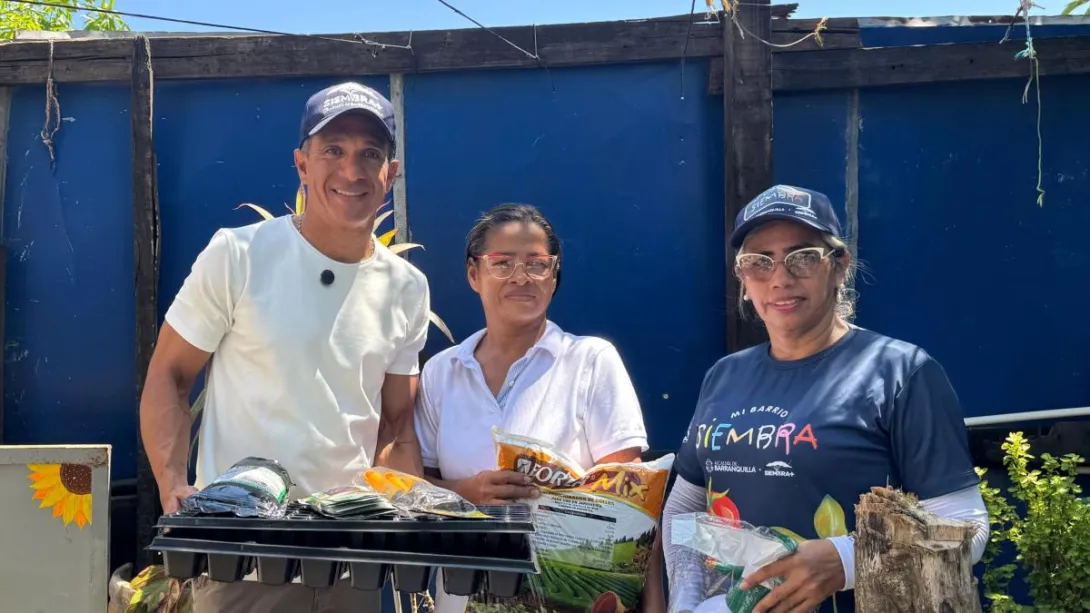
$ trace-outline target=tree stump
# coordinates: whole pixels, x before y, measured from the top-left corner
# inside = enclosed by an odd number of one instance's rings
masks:
[[[976,582],[972,571],[971,542],[975,529],[972,523],[942,518],[923,509],[914,496],[885,487],[876,487],[861,497],[856,509],[855,558],[855,600],[857,613],[979,613],[981,609]]]

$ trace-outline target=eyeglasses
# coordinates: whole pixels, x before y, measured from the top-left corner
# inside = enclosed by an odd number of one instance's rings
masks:
[[[519,266],[523,266],[526,275],[535,280],[544,280],[550,277],[554,272],[557,256],[553,255],[531,256],[524,259],[518,259],[511,256],[496,254],[489,254],[475,257],[484,262],[486,268],[491,276],[497,279],[504,280],[510,278]]]
[[[763,282],[771,279],[778,264],[782,262],[789,273],[796,278],[808,278],[812,276],[826,257],[839,253],[839,249],[828,249],[821,247],[809,247],[794,251],[786,255],[782,261],[778,261],[766,255],[755,253],[741,253],[736,258],[736,271],[742,276],[754,281]]]

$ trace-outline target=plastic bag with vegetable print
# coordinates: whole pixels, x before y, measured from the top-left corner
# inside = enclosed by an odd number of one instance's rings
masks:
[[[693,553],[695,560],[688,560],[689,565],[699,560],[701,567],[701,585],[703,601],[692,613],[751,613],[758,602],[780,583],[781,579],[769,580],[746,591],[739,589],[742,579],[760,568],[795,552],[798,546],[793,539],[771,529],[754,526],[745,522],[704,513],[691,513],[675,516],[671,523],[672,545],[683,547]],[[677,611],[677,602],[670,602],[669,611]],[[670,584],[675,583],[675,577],[670,576]],[[672,592],[671,601],[677,595]]]

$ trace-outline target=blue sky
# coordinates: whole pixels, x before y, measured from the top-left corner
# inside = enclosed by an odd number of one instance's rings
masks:
[[[115,7],[119,10],[294,33],[329,33],[464,28],[473,25],[436,0],[311,0],[309,9],[303,9],[308,0],[116,0]],[[489,26],[540,24],[640,18],[688,13],[691,0],[447,0],[471,17]],[[798,17],[1010,15],[1017,9],[1018,0],[799,0]],[[211,28],[129,18],[133,31],[203,31]],[[1038,0],[1045,10],[1037,9],[1036,14],[1060,14],[1065,0]],[[697,0],[698,11],[705,0]]]

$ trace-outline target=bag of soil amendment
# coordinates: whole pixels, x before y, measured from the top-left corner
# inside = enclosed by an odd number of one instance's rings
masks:
[[[277,461],[254,457],[248,457],[237,462],[203,489],[185,499],[181,506],[180,515],[234,515],[240,517],[278,518],[283,515],[285,498],[293,484],[287,471]]]
[[[611,463],[585,468],[549,444],[531,438],[509,434],[493,428],[498,470],[510,470],[530,475],[542,494],[539,498],[528,501],[536,528],[531,540],[541,572],[528,578],[522,594],[516,599],[501,600],[483,595],[472,597],[470,611],[495,610],[495,605],[502,603],[504,610],[515,611],[521,604],[526,610],[562,613],[615,613],[640,610],[647,566],[656,536],[666,486],[675,455],[669,454],[652,462]]]
[[[798,544],[790,535],[767,528],[754,526],[745,522],[704,513],[690,513],[676,516],[672,520],[672,545],[682,546],[687,555],[674,564],[674,572],[699,572],[701,576],[704,601],[696,608],[695,612],[751,613],[755,607],[782,579],[769,580],[746,591],[739,589],[742,579],[760,568],[795,552]],[[676,583],[678,578],[670,576],[669,583]],[[676,608],[673,602],[669,610]]]

